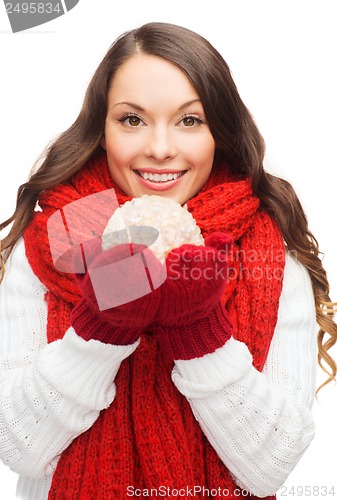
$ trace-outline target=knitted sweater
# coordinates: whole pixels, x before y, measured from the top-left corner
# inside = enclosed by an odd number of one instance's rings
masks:
[[[287,254],[284,279],[277,325],[263,372],[259,372],[252,366],[252,358],[245,344],[231,338],[220,350],[201,358],[176,362],[171,377],[179,391],[187,398],[204,433],[232,474],[238,485],[261,497],[274,493],[284,482],[313,438],[314,428],[311,412],[315,387],[316,343],[316,326],[313,294],[309,274],[291,255]],[[46,335],[46,305],[44,301],[45,288],[33,273],[26,258],[23,241],[19,240],[7,264],[7,271],[0,289],[0,458],[20,475],[18,493],[21,499],[46,500],[52,476],[61,453],[74,439],[94,423],[102,409],[110,405],[115,397],[114,379],[122,361],[136,349],[138,343],[128,346],[105,345],[95,340],[85,342],[70,328],[62,340],[47,344]]]

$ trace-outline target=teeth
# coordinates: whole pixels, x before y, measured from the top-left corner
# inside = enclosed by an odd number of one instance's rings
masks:
[[[139,175],[146,180],[149,180],[155,182],[164,182],[168,181],[175,180],[183,174],[183,172],[176,173],[162,174],[155,174],[146,172],[142,172],[138,171]]]

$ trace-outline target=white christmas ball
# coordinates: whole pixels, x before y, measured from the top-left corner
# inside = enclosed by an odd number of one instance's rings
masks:
[[[103,245],[103,249],[126,242],[143,244],[150,248],[159,260],[164,263],[165,258],[169,251],[180,246],[185,243],[197,245],[204,245],[204,239],[198,226],[192,215],[188,210],[186,205],[182,206],[176,201],[171,199],[155,195],[144,195],[139,198],[134,198],[117,209],[109,220],[102,237]]]

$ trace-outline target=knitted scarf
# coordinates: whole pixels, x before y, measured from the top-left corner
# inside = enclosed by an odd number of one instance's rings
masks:
[[[202,432],[185,397],[181,395],[171,380],[172,363],[159,353],[156,338],[149,332],[145,332],[138,347],[132,355],[122,362],[116,378],[116,397],[110,407],[103,411],[92,427],[74,440],[62,454],[54,474],[49,496],[50,500],[78,499],[121,500],[127,498],[128,486],[143,489],[159,488],[184,489],[199,486],[212,490],[213,498],[247,498],[247,492],[238,497],[237,486]],[[259,200],[253,195],[249,179],[236,180],[227,176],[225,166],[216,166],[201,192],[186,204],[205,236],[219,230],[232,234],[235,244],[230,256],[231,277],[224,298],[234,324],[234,337],[246,343],[252,354],[255,368],[262,371],[276,324],[279,299],[282,286],[285,253],[282,237],[275,223],[259,206]],[[62,338],[70,324],[70,311],[80,296],[73,275],[56,271],[52,261],[46,230],[47,220],[55,211],[80,198],[114,187],[120,205],[129,199],[114,184],[109,173],[105,152],[99,152],[68,182],[42,194],[39,201],[42,212],[36,212],[24,235],[27,257],[34,272],[47,289],[46,299],[48,307],[47,342]],[[182,491],[178,498],[186,498]]]

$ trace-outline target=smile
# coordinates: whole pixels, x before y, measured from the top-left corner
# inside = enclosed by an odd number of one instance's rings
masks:
[[[150,172],[145,172],[137,171],[136,169],[136,173],[145,180],[148,180],[152,182],[162,183],[163,182],[173,181],[177,179],[186,173],[186,171],[179,172],[175,173],[154,174]]]

